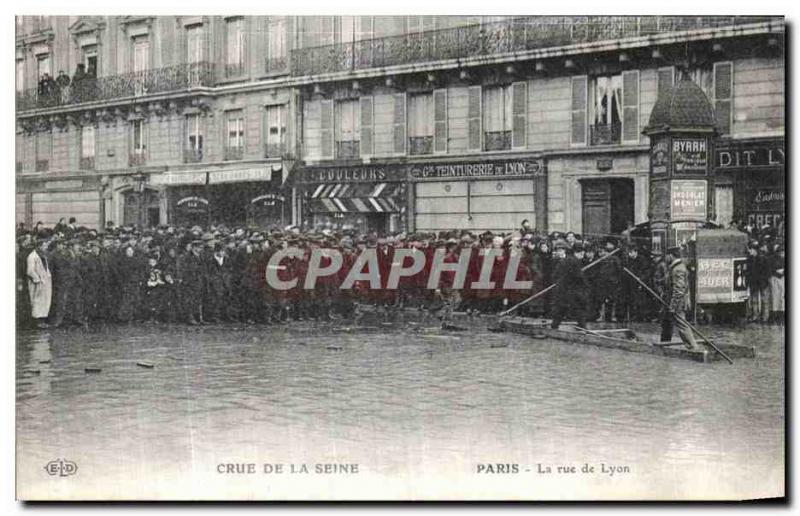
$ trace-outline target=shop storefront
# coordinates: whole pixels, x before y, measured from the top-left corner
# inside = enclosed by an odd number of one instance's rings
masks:
[[[389,165],[371,165],[347,167],[307,167],[300,171],[298,179],[298,186],[304,225],[316,228],[338,228],[351,227],[358,231],[384,233],[407,230],[407,208],[408,198],[406,165],[397,164]]]
[[[291,223],[291,189],[283,186],[283,172],[281,168],[264,166],[247,169],[238,169],[180,172],[170,172],[154,178],[154,182],[165,186],[169,224],[188,226],[196,225],[205,226],[223,224],[230,226],[252,226],[264,228],[279,228]]]
[[[546,195],[547,191],[547,176],[544,161],[538,158],[522,158],[499,160],[477,160],[408,164],[408,175],[413,184],[414,230],[436,232],[457,229],[466,229],[478,232],[486,231],[505,232],[519,228],[522,221],[527,219],[533,227],[545,228],[547,223]]]
[[[17,223],[23,222],[29,227],[40,221],[47,226],[54,226],[62,217],[66,220],[74,217],[78,225],[96,229],[102,226],[103,208],[100,183],[97,177],[53,180],[46,180],[35,178],[18,180],[16,200],[16,213]]]
[[[785,150],[783,138],[758,138],[743,140],[719,140],[716,145],[715,158],[715,166],[717,190],[717,222],[724,224],[735,221],[760,227],[767,225],[782,231],[785,215]]]

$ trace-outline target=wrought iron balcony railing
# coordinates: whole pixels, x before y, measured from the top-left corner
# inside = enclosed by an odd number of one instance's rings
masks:
[[[360,141],[336,141],[336,159],[358,159],[360,156]]]
[[[291,74],[298,76],[391,66],[483,55],[500,54],[575,44],[661,34],[696,29],[729,27],[758,22],[779,21],[781,17],[707,16],[544,16],[515,18],[499,22],[480,24],[330,45],[291,50]]]
[[[203,157],[203,153],[202,149],[197,149],[191,148],[193,149],[184,149],[183,159],[184,163],[197,163],[202,161]]]
[[[81,170],[95,170],[95,157],[91,156],[91,157],[80,157],[79,168]]]
[[[95,78],[87,78],[73,82],[63,89],[52,83],[48,88],[31,88],[17,94],[16,101],[17,111],[22,111],[99,101],[103,101],[161,93],[177,92],[203,86],[214,86],[214,64],[204,62],[198,63],[186,63],[163,68]]]
[[[488,151],[511,150],[512,131],[497,131],[495,132],[484,132],[484,150]]]
[[[264,158],[275,158],[284,157],[286,154],[286,145],[283,143],[276,144],[264,144]]]
[[[129,156],[129,167],[141,166],[146,163],[146,153],[142,151],[133,151]]]
[[[433,153],[433,136],[426,136],[424,137],[409,137],[409,155],[425,155]]]
[[[604,124],[600,124],[590,125],[590,145],[604,145],[619,144],[621,140],[621,124],[617,123],[612,125]]]
[[[265,59],[265,72],[268,74],[285,74],[289,72],[288,66],[289,62],[288,58],[285,56],[281,56],[279,57],[269,57]]]
[[[45,159],[41,160],[37,159],[35,163],[35,171],[38,172],[45,172],[49,170],[49,160]]]
[[[225,161],[234,160],[242,160],[244,155],[244,147],[240,146],[234,146],[228,147],[227,145],[224,149],[224,153],[223,158]]]

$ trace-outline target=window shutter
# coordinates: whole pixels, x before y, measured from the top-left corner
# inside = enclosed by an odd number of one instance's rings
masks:
[[[394,135],[394,154],[405,154],[406,150],[406,94],[404,93],[394,94],[393,137]]]
[[[322,100],[320,112],[321,119],[320,123],[321,153],[321,157],[332,159],[333,157],[333,100]]]
[[[448,141],[447,100],[447,89],[438,89],[433,91],[433,101],[434,107],[433,111],[434,123],[434,153],[446,153]]]
[[[360,97],[360,134],[361,138],[360,143],[360,152],[361,156],[369,156],[373,154],[373,97],[371,96]]]
[[[666,94],[670,88],[674,85],[675,73],[675,69],[672,65],[668,67],[660,68],[659,67],[657,77],[657,96],[660,97]]]
[[[722,134],[731,134],[732,102],[732,62],[714,63],[714,106],[717,125]]]
[[[587,76],[578,76],[571,79],[571,143],[577,145],[586,145],[587,101]]]
[[[639,142],[639,70],[623,72],[623,109],[622,132],[622,142]]]
[[[512,135],[512,148],[525,148],[527,145],[526,135],[527,123],[527,82],[517,82],[512,84],[512,114],[513,118]]]
[[[481,112],[482,108],[481,91],[481,86],[472,86],[468,88],[468,149],[480,151],[482,148],[482,119]]]

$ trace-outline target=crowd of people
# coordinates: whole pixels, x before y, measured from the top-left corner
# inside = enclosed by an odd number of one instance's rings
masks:
[[[327,320],[352,317],[357,305],[371,305],[388,313],[400,307],[437,312],[457,310],[473,313],[497,313],[507,309],[571,273],[559,267],[569,255],[572,266],[594,264],[576,287],[586,294],[582,317],[590,321],[654,321],[659,319],[660,305],[634,278],[622,271],[624,266],[657,292],[664,293],[668,268],[661,257],[650,258],[647,245],[622,236],[586,239],[572,232],[543,234],[524,222],[518,230],[502,234],[462,231],[381,235],[360,233],[349,227],[324,226],[305,231],[295,226],[267,231],[255,228],[161,226],[145,229],[109,225],[101,231],[78,226],[75,219],[62,220],[52,229],[39,223],[33,228],[19,227],[17,233],[18,325],[39,327],[141,322],[173,322],[193,325],[229,321],[251,324],[268,324],[307,319]],[[471,253],[465,287],[454,292],[452,275],[442,274],[436,289],[428,288],[431,259],[420,272],[401,279],[396,290],[385,286],[396,249],[417,248],[430,258],[437,249],[446,249],[445,262],[454,260],[465,249],[494,248],[499,254],[491,270],[492,289],[474,289],[469,286],[479,279],[483,259],[478,252]],[[750,246],[749,280],[753,294],[749,305],[749,319],[763,322],[779,320],[783,311],[784,248],[765,237]],[[360,252],[370,247],[377,251],[382,288],[375,289],[362,280],[345,289],[340,287]],[[344,264],[336,274],[320,277],[312,290],[302,288],[310,256],[315,249],[338,249]],[[528,302],[515,311],[518,315],[550,317],[569,315],[569,307],[557,306],[558,300],[570,298],[556,292]],[[270,287],[264,274],[274,252],[290,247],[300,248],[304,255],[284,258],[277,274],[281,280],[300,279],[296,287],[284,291]],[[503,287],[511,254],[521,253],[516,280],[533,282],[530,289],[509,290]]]

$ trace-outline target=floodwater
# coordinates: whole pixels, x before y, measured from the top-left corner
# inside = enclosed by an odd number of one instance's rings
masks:
[[[784,328],[763,326],[742,328],[703,327],[712,338],[756,344],[758,358],[707,364],[489,332],[479,326],[467,332],[444,331],[424,322],[373,322],[354,327],[345,323],[296,323],[275,327],[157,325],[20,332],[17,339],[17,496],[27,499],[68,498],[254,499],[597,498],[745,498],[783,495],[784,465]],[[79,466],[72,476],[49,475],[44,465],[61,458]],[[356,464],[357,472],[319,473],[317,464]],[[577,468],[558,473],[557,466]]]

